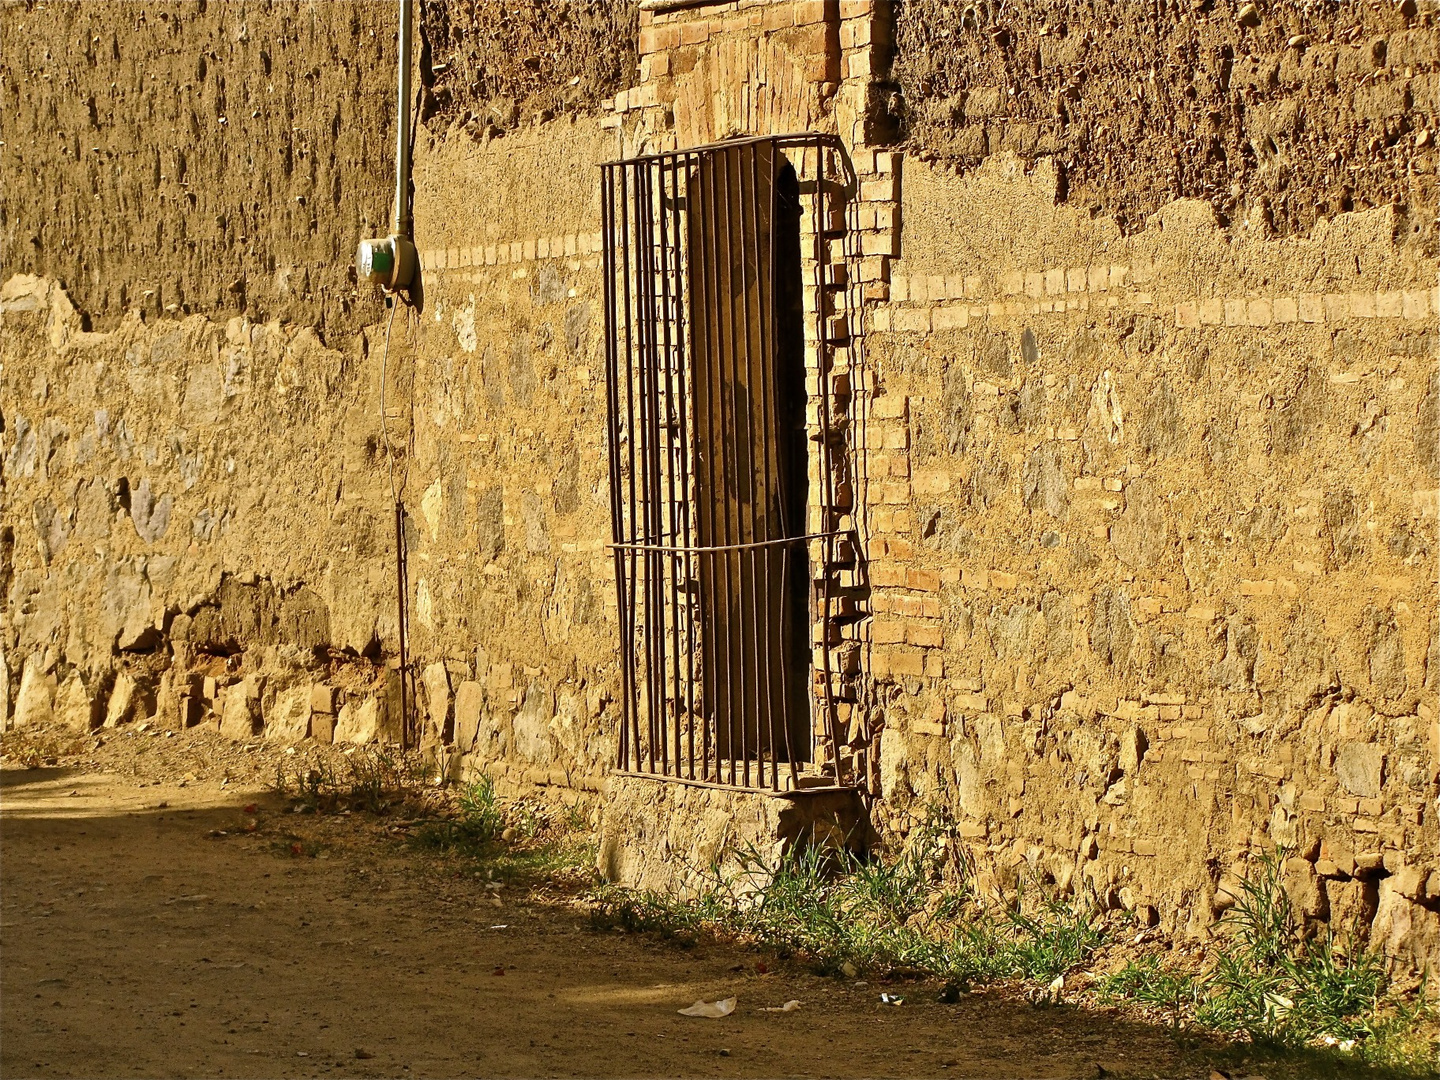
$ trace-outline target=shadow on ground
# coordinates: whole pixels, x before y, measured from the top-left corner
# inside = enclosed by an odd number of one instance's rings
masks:
[[[0,946],[3,950],[0,1074],[13,1075],[432,1076],[847,1076],[1208,1077],[1212,1065],[1283,1075],[1342,1075],[1334,1062],[1319,1057],[1268,1063],[1213,1043],[1178,1040],[1164,1029],[1070,1008],[1041,1009],[986,993],[941,1005],[928,984],[899,988],[908,1000],[898,1009],[879,1005],[878,989],[786,969],[759,975],[756,953],[714,944],[683,950],[642,936],[595,932],[577,911],[410,854],[379,832],[342,818],[300,820],[262,795],[204,786],[149,785],[54,768],[0,772]],[[721,1021],[680,1017],[676,1010],[698,999],[738,996],[737,1012]],[[804,1004],[791,1013],[759,1011],[792,999]]]

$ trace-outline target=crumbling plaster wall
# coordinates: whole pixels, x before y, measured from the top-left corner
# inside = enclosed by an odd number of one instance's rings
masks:
[[[1006,4],[980,0],[899,0],[895,5],[894,96],[889,106],[916,154],[968,168],[1001,151],[1032,161],[1047,156],[1060,166],[1067,201],[1117,220],[1126,231],[1144,227],[1145,218],[1171,199],[1203,198],[1226,219],[1282,234],[1303,234],[1326,216],[1393,203],[1429,211],[1418,216],[1434,255],[1440,252],[1432,220],[1437,204],[1436,141],[1440,133],[1440,6],[1430,0],[1377,3],[1312,2],[1308,0],[1108,0],[1082,3]]]
[[[151,318],[203,313],[222,320],[241,313],[257,323],[276,319],[318,326],[335,335],[355,332],[374,316],[356,291],[351,258],[356,238],[386,231],[393,184],[385,164],[393,159],[395,38],[392,6],[368,3],[183,2],[158,4],[130,0],[51,3],[9,0],[0,7],[0,168],[0,262],[6,274],[37,273],[63,284],[85,320],[109,329],[136,308]]]
[[[427,266],[414,306],[397,309],[383,400],[380,390],[387,314],[377,290],[355,288],[350,257],[356,237],[386,228],[391,196],[394,6],[389,4],[8,4],[4,10],[7,172],[23,181],[4,188],[5,295],[0,305],[0,448],[2,459],[0,691],[7,726],[57,716],[79,728],[144,719],[175,726],[209,722],[234,735],[360,741],[397,735],[395,555],[387,428],[412,562],[409,599],[425,740],[477,734],[481,712],[504,711],[503,733],[488,726],[481,748],[515,755],[536,781],[595,771],[609,756],[594,720],[562,750],[552,733],[604,706],[595,670],[613,663],[591,540],[606,534],[600,479],[598,364],[577,370],[598,345],[596,163],[619,146],[581,113],[595,104],[582,86],[566,119],[475,142],[437,117],[416,136],[417,237]],[[444,280],[446,245],[461,241],[506,241],[500,275],[481,283]],[[417,58],[423,112],[436,75],[428,46]],[[434,32],[433,11],[421,10],[421,38]],[[491,74],[525,59],[489,57]]]

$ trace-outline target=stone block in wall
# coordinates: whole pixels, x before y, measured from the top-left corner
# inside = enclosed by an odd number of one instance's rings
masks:
[[[1388,956],[1422,969],[1427,965],[1433,966],[1436,957],[1440,955],[1440,914],[1406,896],[1401,882],[1394,876],[1379,881],[1374,894],[1375,911],[1370,927],[1370,946],[1381,950]]]
[[[312,713],[311,704],[311,688],[307,683],[284,690],[277,694],[274,703],[264,718],[264,728],[266,736],[287,743],[299,742],[309,736]]]
[[[1351,742],[1342,745],[1336,753],[1334,766],[1337,777],[1342,785],[1354,795],[1364,798],[1375,798],[1380,796],[1385,762],[1385,753],[1379,745],[1367,743]]]
[[[310,706],[312,713],[335,714],[335,709],[337,689],[333,686],[322,684],[312,684],[310,695]]]
[[[420,681],[426,726],[423,742],[444,741],[449,733],[451,712],[451,686],[448,670],[443,662],[429,664],[424,669]]]
[[[219,730],[222,735],[236,741],[245,741],[251,739],[262,730],[261,696],[263,689],[263,679],[255,675],[248,675],[239,682],[227,687],[222,696]]]
[[[460,683],[455,689],[454,714],[454,732],[453,741],[455,750],[463,754],[468,753],[475,749],[476,739],[479,730],[484,702],[484,691],[479,682],[466,680]]]
[[[336,716],[332,713],[318,712],[312,711],[310,718],[310,736],[314,741],[324,744],[330,744],[334,742],[334,735]]]
[[[104,719],[103,702],[98,696],[91,693],[79,671],[75,669],[56,691],[53,708],[53,717],[56,721],[77,732],[86,733],[99,726]]]
[[[381,709],[379,701],[374,697],[368,697],[362,700],[347,702],[337,715],[333,731],[333,742],[361,745],[376,741],[381,731]]]
[[[126,723],[135,722],[148,718],[155,712],[156,700],[155,687],[148,677],[121,670],[116,675],[107,703],[103,725],[112,728]]]
[[[13,726],[17,728],[48,722],[51,718],[57,687],[57,680],[54,673],[44,670],[42,656],[33,653],[26,661],[22,670],[20,685],[16,698]]]

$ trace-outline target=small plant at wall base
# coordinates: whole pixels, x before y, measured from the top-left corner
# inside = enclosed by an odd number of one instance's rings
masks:
[[[1132,962],[1100,983],[1101,1000],[1114,1004],[1136,1004],[1162,1010],[1177,1027],[1188,1025],[1277,1047],[1323,1047],[1368,1063],[1405,1071],[1414,1068],[1428,1075],[1440,1051],[1426,1029],[1433,1029],[1435,1016],[1423,983],[1411,1006],[1391,995],[1383,955],[1363,947],[1351,936],[1341,944],[1329,933],[1310,941],[1303,940],[1281,880],[1285,851],[1259,855],[1254,873],[1238,883],[1234,906],[1222,917],[1220,928],[1225,940],[1208,972],[1199,973],[1168,967],[1151,955]]]
[[[588,820],[576,805],[561,809],[529,798],[500,799],[491,778],[483,774],[445,796],[436,796],[444,804],[429,818],[418,823],[411,835],[412,846],[423,851],[471,861],[475,872],[483,871],[494,881],[537,883],[546,878],[569,878],[573,889],[577,873],[593,873],[594,849],[587,836]]]
[[[379,814],[403,803],[425,803],[432,795],[425,787],[434,775],[434,764],[418,752],[389,750],[365,747],[346,752],[339,760],[320,756],[279,764],[271,787],[277,793],[295,801],[297,809],[303,812],[331,811],[343,807]]]
[[[483,776],[461,790],[457,798],[458,812],[455,817],[425,822],[416,833],[414,839],[418,845],[441,850],[453,850],[467,854],[473,854],[500,837],[506,826],[506,816],[496,800],[493,783],[488,777]]]

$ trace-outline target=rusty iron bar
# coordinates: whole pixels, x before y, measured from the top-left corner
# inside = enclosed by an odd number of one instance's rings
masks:
[[[400,716],[401,744],[403,748],[410,749],[418,745],[416,734],[408,706],[407,683],[409,666],[408,657],[408,598],[407,593],[408,563],[404,529],[405,512],[402,502],[397,500],[394,507],[396,546],[397,602],[397,628],[400,692]]]

